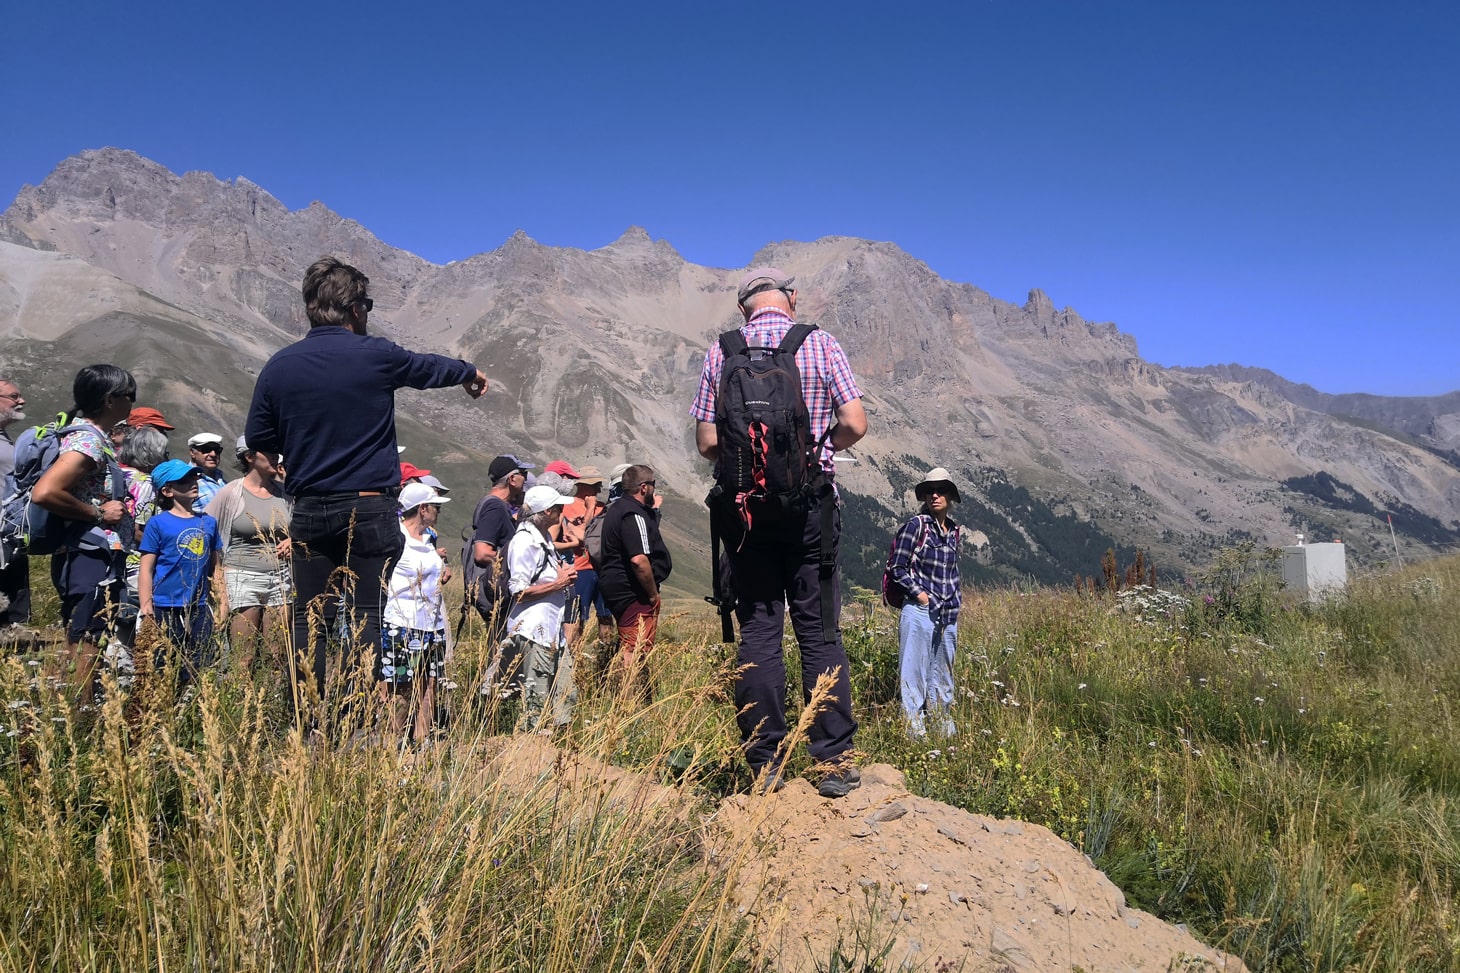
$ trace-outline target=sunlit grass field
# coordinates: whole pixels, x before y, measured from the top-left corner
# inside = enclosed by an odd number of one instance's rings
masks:
[[[732,657],[708,608],[684,604],[664,621],[656,654],[657,701],[647,709],[603,683],[583,684],[571,727],[553,737],[511,733],[512,711],[474,694],[489,648],[470,627],[453,660],[448,726],[434,745],[404,748],[377,733],[316,737],[295,729],[276,668],[212,669],[196,695],[181,701],[158,677],[111,695],[98,713],[77,714],[47,679],[45,654],[0,660],[0,970],[757,970],[761,960],[726,891],[742,878],[736,862],[705,860],[699,821],[723,795],[749,785],[738,753],[728,687]],[[1260,551],[1228,551],[1197,586],[1174,593],[968,592],[959,629],[957,736],[910,741],[897,715],[895,616],[866,597],[844,612],[862,759],[901,767],[912,791],[974,811],[1042,823],[1081,849],[1124,890],[1130,901],[1241,957],[1256,971],[1452,971],[1460,961],[1456,890],[1460,866],[1460,598],[1460,560],[1450,558],[1352,582],[1346,595],[1309,607],[1282,593]],[[594,760],[644,774],[607,781]],[[807,771],[804,747],[790,767]]]

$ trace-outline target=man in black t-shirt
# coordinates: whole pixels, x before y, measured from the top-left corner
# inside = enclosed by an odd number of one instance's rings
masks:
[[[647,667],[647,655],[653,649],[661,603],[659,587],[672,571],[672,562],[659,530],[658,519],[654,514],[655,475],[649,467],[636,465],[628,468],[622,476],[623,495],[604,512],[602,566],[599,581],[606,604],[615,617],[619,632],[621,660],[631,682],[646,702],[652,701],[652,688]]]
[[[511,456],[496,456],[489,466],[490,491],[479,502],[473,515],[471,539],[464,558],[463,573],[468,596],[488,627],[489,644],[498,641],[510,607],[507,601],[505,571],[501,570],[501,559],[516,527],[513,509],[522,504],[528,468]]]

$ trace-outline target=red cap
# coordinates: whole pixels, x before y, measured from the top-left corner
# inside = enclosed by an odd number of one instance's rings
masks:
[[[127,421],[127,425],[134,428],[149,426],[163,430],[172,430],[176,428],[167,422],[161,412],[154,408],[148,407],[137,407],[130,412]]]
[[[401,484],[404,485],[409,481],[429,474],[432,472],[427,469],[420,469],[408,462],[403,462],[400,464],[401,474]]]
[[[560,460],[551,462],[545,467],[545,472],[555,473],[567,477],[575,479],[579,478],[579,473],[570,464],[565,461]]]

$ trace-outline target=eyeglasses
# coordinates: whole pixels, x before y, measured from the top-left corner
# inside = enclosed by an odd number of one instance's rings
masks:
[[[367,295],[358,299],[355,304],[363,305],[366,312],[368,313],[373,311],[373,299]]]
[[[642,481],[641,486],[646,485],[652,487],[657,487],[657,480],[650,480],[648,481]]]
[[[222,453],[222,446],[215,444],[208,444],[189,448],[197,452],[206,454],[211,453]]]

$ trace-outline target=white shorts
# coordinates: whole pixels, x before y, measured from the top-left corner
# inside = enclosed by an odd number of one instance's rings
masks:
[[[281,565],[278,569],[256,570],[224,567],[227,602],[230,612],[256,607],[282,607],[292,600],[292,586],[288,565]]]

